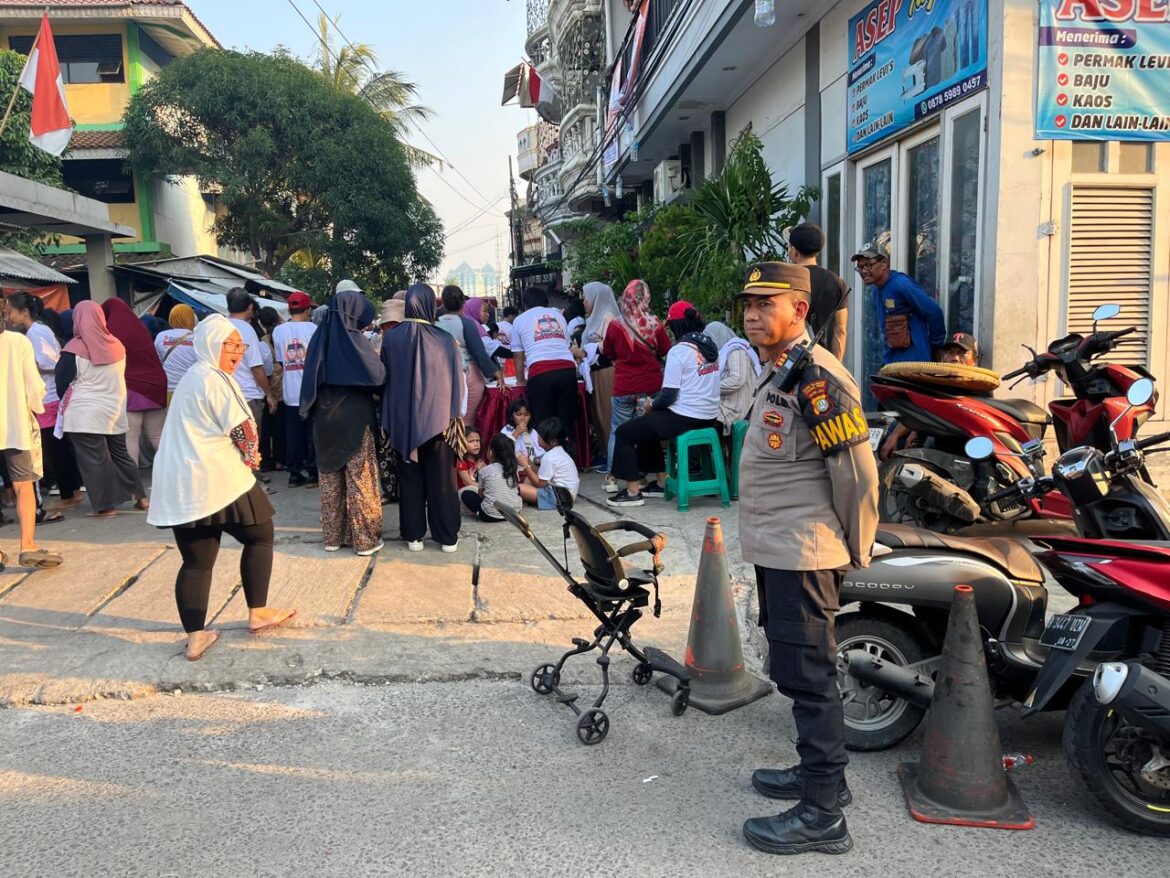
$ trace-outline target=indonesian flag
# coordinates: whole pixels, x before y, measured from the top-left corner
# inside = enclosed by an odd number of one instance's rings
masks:
[[[73,124],[67,108],[63,81],[47,14],[44,14],[40,29],[20,78],[19,85],[33,95],[31,118],[30,143],[55,156],[60,156],[68,146],[73,132]]]
[[[534,67],[530,64],[525,64],[523,74],[523,81],[520,88],[520,106],[534,108],[541,117],[554,124],[558,124],[561,116],[558,95],[549,82],[541,78]]]

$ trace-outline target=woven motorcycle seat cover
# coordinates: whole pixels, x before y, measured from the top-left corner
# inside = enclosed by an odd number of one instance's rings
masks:
[[[999,387],[1001,382],[999,374],[994,371],[980,367],[951,363],[929,362],[897,362],[883,366],[878,374],[904,380],[971,391],[986,392],[992,391]]]

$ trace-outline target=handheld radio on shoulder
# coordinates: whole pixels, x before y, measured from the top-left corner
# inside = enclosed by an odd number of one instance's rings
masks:
[[[791,394],[799,382],[801,373],[810,360],[812,348],[823,341],[832,321],[828,318],[818,330],[812,341],[802,341],[790,348],[777,364],[770,383],[782,393]],[[847,298],[852,289],[846,288],[839,296],[832,313],[836,313]]]

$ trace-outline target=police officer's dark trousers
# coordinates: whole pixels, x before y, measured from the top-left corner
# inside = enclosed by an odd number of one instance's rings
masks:
[[[760,624],[765,630],[770,649],[770,676],[782,694],[792,699],[805,800],[824,811],[838,811],[838,791],[848,760],[844,744],[844,726],[842,702],[837,688],[835,619],[843,570],[789,571],[755,566],[760,604]]]

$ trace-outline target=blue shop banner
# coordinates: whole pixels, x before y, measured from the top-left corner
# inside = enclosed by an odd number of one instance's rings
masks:
[[[848,153],[855,153],[987,87],[987,0],[875,0],[850,21],[850,67],[848,79]]]
[[[1039,79],[1035,117],[1037,139],[1154,141],[1170,139],[1170,5],[1156,0],[1041,0],[1038,58]]]

